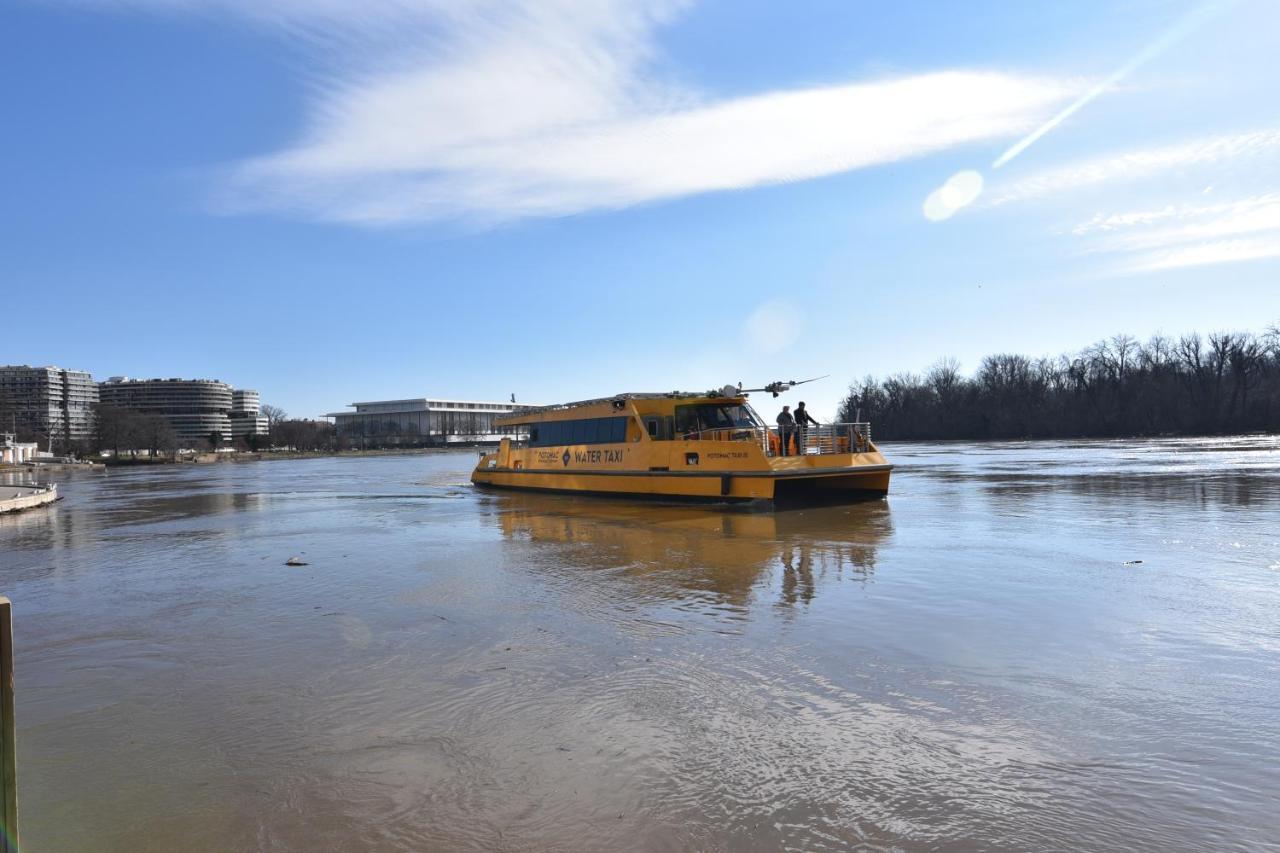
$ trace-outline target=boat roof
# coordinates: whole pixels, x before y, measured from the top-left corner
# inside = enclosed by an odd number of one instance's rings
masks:
[[[533,406],[514,406],[510,414],[503,414],[495,418],[495,422],[504,425],[513,425],[523,423],[521,418],[564,411],[623,400],[687,399],[724,400],[743,400],[748,396],[746,392],[723,393],[725,389],[698,392],[686,391],[654,392],[626,392],[610,396],[551,405]]]

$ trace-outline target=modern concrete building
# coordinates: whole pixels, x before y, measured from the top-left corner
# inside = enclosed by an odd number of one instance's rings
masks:
[[[416,399],[363,402],[348,404],[356,410],[329,413],[326,417],[334,418],[338,437],[358,446],[423,446],[497,442],[504,436],[514,436],[513,432],[501,432],[492,424],[496,417],[510,413],[515,405],[510,403]]]
[[[233,404],[233,389],[225,383],[215,380],[156,379],[136,380],[123,377],[112,377],[98,387],[102,405],[164,415],[178,437],[180,446],[193,449],[207,447],[212,434],[217,433],[223,442],[229,442],[232,436],[230,414]]]
[[[88,372],[62,369],[54,366],[35,367],[11,365],[0,367],[0,417],[4,420],[0,427],[47,444],[49,440],[66,444],[92,439],[95,428],[94,408],[99,400],[98,387]]]
[[[256,391],[245,389],[232,389],[232,406],[229,412],[230,427],[233,438],[268,435],[268,420],[261,414],[260,394]]]
[[[258,412],[261,407],[261,402],[259,393],[255,390],[243,389],[232,389],[232,412]]]

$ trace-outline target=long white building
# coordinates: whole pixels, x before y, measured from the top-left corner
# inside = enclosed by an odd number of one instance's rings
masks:
[[[326,417],[334,419],[338,436],[357,446],[423,446],[496,442],[504,436],[514,436],[512,432],[500,430],[493,425],[494,418],[510,413],[517,405],[509,402],[466,401],[420,398],[361,402],[349,404],[355,411],[330,412]],[[529,408],[524,403],[519,408]]]

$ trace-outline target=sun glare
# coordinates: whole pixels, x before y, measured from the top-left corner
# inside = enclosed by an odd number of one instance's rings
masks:
[[[964,170],[953,175],[946,182],[927,197],[923,205],[924,216],[931,221],[942,221],[948,219],[961,209],[973,203],[981,194],[985,181],[979,172],[972,170]]]

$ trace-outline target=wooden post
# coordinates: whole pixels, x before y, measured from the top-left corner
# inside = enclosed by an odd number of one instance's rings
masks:
[[[8,598],[0,596],[0,853],[18,853],[18,841],[15,718],[14,683],[11,604]]]

